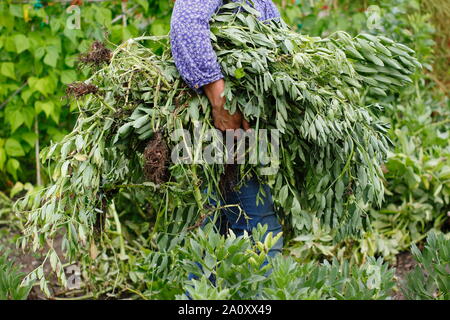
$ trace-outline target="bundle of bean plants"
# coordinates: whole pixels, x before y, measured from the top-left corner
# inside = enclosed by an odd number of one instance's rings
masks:
[[[362,34],[354,38],[340,31],[327,38],[311,37],[294,32],[281,21],[260,22],[256,11],[245,4],[230,3],[212,19],[211,38],[226,80],[226,108],[233,112],[240,110],[256,132],[260,129],[279,130],[279,144],[269,144],[266,156],[272,161],[254,164],[247,162],[238,165],[239,179],[233,186],[237,187],[252,176],[270,185],[277,209],[287,231],[296,234],[309,230],[314,218],[333,231],[337,240],[357,234],[368,224],[368,206],[381,204],[384,194],[382,164],[390,145],[385,125],[376,116],[383,112],[377,104],[364,105],[361,98],[363,93],[378,97],[411,81],[409,75],[420,65],[409,48],[386,37]],[[142,37],[121,43],[110,55],[102,50],[93,53],[108,60],[86,82],[70,85],[67,93],[75,96],[79,111],[75,127],[63,140],[42,151],[41,157],[48,166],[52,182],[49,187],[33,195],[28,195],[17,203],[17,209],[28,218],[22,246],[31,242],[34,249],[41,248],[63,230],[64,251],[72,257],[89,243],[110,218],[117,223],[120,219],[115,208],[116,197],[126,191],[131,202],[135,201],[132,194],[143,193],[155,201],[145,208],[154,213],[153,234],[163,230],[173,218],[170,213],[177,208],[196,208],[191,213],[199,222],[202,217],[216,213],[221,207],[221,177],[227,176],[222,163],[207,163],[199,156],[214,142],[224,143],[223,135],[213,130],[210,108],[207,98],[186,86],[177,71],[169,47],[157,54],[142,44],[158,41],[167,43],[168,37]],[[63,280],[62,264],[54,251],[49,250],[47,258]],[[170,159],[181,140],[188,149],[182,160],[175,163]],[[210,198],[218,199],[218,206],[210,205]]]

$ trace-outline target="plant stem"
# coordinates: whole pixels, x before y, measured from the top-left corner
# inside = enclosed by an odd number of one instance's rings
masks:
[[[23,83],[21,87],[20,87],[10,96],[0,105],[0,109],[1,109],[7,105],[11,99],[22,91],[27,84],[27,82],[26,82],[24,83]]]
[[[121,224],[115,207],[114,201],[113,200],[110,206],[113,215],[117,230],[117,232],[119,235],[120,251],[120,255],[121,257],[125,257],[126,255],[125,250],[125,246],[122,232],[121,228]]]
[[[416,135],[424,130],[429,128],[432,127],[440,126],[445,124],[450,123],[450,119],[446,119],[441,121],[432,123],[425,126],[415,132],[414,131],[414,135]]]
[[[126,15],[127,11],[126,6],[127,8],[127,2],[126,0],[122,0],[121,6],[122,10],[122,24],[125,29],[127,26],[127,17]]]
[[[197,204],[201,212],[204,211],[201,191],[199,185],[200,185],[200,181],[197,175],[197,165],[195,164],[194,163],[191,167],[192,176],[193,180],[194,192],[194,197]]]
[[[40,151],[39,132],[38,116],[36,114],[35,119],[34,129],[36,136],[35,148],[36,174],[36,182],[37,186],[41,186],[42,184],[41,174],[39,157]]]

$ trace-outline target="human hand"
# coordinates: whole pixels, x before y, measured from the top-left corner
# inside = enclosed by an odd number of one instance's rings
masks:
[[[250,126],[248,122],[243,117],[242,113],[238,109],[234,114],[230,114],[230,112],[224,108],[226,100],[226,98],[221,96],[225,88],[225,81],[221,79],[204,86],[204,90],[212,106],[212,115],[215,127],[221,131],[232,130],[236,130],[242,128],[245,130],[249,130]]]

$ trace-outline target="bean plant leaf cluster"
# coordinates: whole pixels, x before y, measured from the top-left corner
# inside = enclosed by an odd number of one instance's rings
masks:
[[[422,252],[418,249],[416,245],[412,245],[412,253],[418,264],[411,272],[407,274],[402,290],[407,298],[413,300],[449,300],[450,274],[450,239],[441,233],[430,232],[427,238],[426,244]]]
[[[287,228],[295,234],[311,229],[313,218],[336,230],[336,240],[359,233],[368,223],[367,207],[382,204],[384,190],[381,167],[390,143],[386,133],[387,125],[377,118],[381,108],[376,104],[364,105],[362,94],[378,96],[410,82],[409,75],[420,65],[409,48],[382,36],[360,35],[354,38],[340,31],[327,38],[311,37],[294,32],[281,21],[261,22],[248,5],[232,3],[212,20],[211,39],[226,78],[227,107],[232,113],[239,109],[255,129],[275,129],[279,131],[279,160],[269,164],[277,169],[269,175],[264,174],[262,165],[240,164],[242,183],[250,176],[255,176],[271,186],[276,206]],[[198,141],[206,140],[207,130],[213,128],[207,98],[187,87],[178,74],[168,47],[159,55],[142,45],[140,41],[167,42],[166,36],[129,39],[112,52],[110,62],[95,72],[85,84],[97,86],[98,90],[78,100],[79,114],[75,127],[63,140],[45,149],[40,156],[48,163],[53,182],[48,188],[33,196],[28,195],[16,204],[28,218],[23,245],[30,239],[35,250],[65,228],[63,246],[67,253],[74,254],[91,239],[96,225],[114,205],[114,197],[122,190],[144,190],[149,194],[164,194],[168,202],[180,207],[196,206],[199,217],[218,211],[207,203],[211,197],[220,200],[218,177],[223,173],[224,165],[203,163],[198,157],[212,141],[221,141],[221,135],[216,132],[207,144],[192,143],[186,162],[169,163],[166,182],[157,183],[145,181],[143,152],[148,141],[163,136],[167,147],[173,151],[181,140],[189,146],[187,134],[177,135],[180,129],[185,129]],[[62,273],[59,260],[49,253],[55,269]],[[155,227],[162,223],[159,215]],[[247,10],[235,11],[241,5]]]

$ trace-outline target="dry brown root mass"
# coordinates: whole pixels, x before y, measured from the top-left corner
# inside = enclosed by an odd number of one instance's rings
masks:
[[[76,98],[79,98],[85,95],[98,92],[98,87],[95,86],[95,85],[83,83],[84,82],[76,82],[69,84],[66,89],[66,92],[67,96],[72,96]]]
[[[102,42],[98,41],[94,41],[91,46],[89,51],[86,53],[82,54],[79,56],[79,60],[82,64],[94,66],[99,66],[103,64],[104,63],[109,63],[111,59],[112,55],[112,51],[105,47],[105,46]]]
[[[144,151],[144,167],[143,169],[145,178],[150,181],[156,184],[160,184],[166,182],[168,178],[167,167],[168,160],[169,156],[169,150],[165,141],[161,133],[158,132],[148,143]]]
[[[232,192],[233,190],[236,186],[238,179],[239,169],[239,165],[235,164],[225,164],[224,167],[224,171],[221,176],[220,179],[219,184],[221,195],[226,199],[228,193]]]

